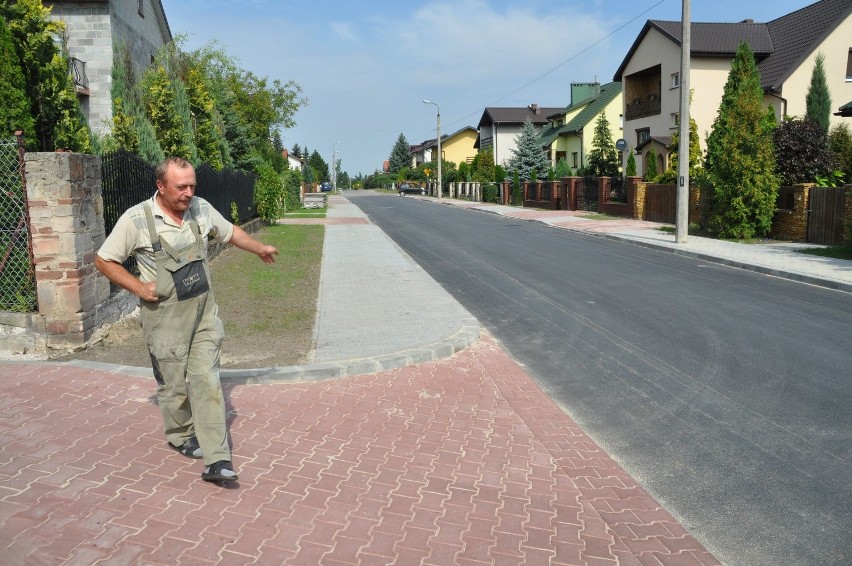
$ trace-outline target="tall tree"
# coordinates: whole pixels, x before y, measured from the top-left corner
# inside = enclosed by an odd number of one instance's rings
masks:
[[[35,128],[33,119],[30,113],[30,106],[26,92],[26,87],[18,56],[15,50],[13,38],[4,18],[0,18],[0,76],[5,77],[0,83],[0,138],[8,138],[17,130],[23,131],[28,147],[35,150]]]
[[[21,65],[28,99],[30,103],[30,114],[33,118],[37,148],[43,151],[51,151],[62,148],[85,152],[91,150],[91,141],[87,125],[80,109],[73,83],[68,72],[68,60],[53,41],[55,36],[64,37],[64,26],[62,22],[49,19],[50,9],[43,6],[40,0],[19,0],[15,2],[0,2],[0,15],[7,20],[14,42],[15,50]]]
[[[591,174],[601,177],[611,177],[617,175],[619,166],[617,153],[614,144],[608,120],[604,112],[601,112],[596,123],[592,144],[592,148],[589,153],[588,160],[588,169]]]
[[[829,131],[831,110],[831,99],[826,77],[824,66],[824,56],[820,52],[816,57],[809,87],[806,97],[806,117],[819,125],[827,136]]]
[[[395,174],[405,167],[409,167],[411,163],[411,153],[410,146],[405,137],[404,134],[400,133],[392,149],[389,159],[389,172]]]
[[[506,164],[506,168],[511,171],[517,171],[520,182],[534,178],[539,179],[545,179],[550,167],[550,162],[540,140],[538,131],[535,126],[530,120],[526,119],[521,131],[515,139],[517,148],[511,151],[511,155]]]
[[[747,43],[741,43],[734,58],[723,93],[722,102],[708,138],[705,167],[712,190],[711,213],[708,228],[722,237],[747,238],[766,235],[771,227],[778,187],[772,138],[775,127],[775,117],[771,108],[764,107],[763,94],[753,52]]]
[[[308,160],[308,164],[312,172],[313,180],[319,182],[330,180],[330,171],[328,163],[324,160],[317,150],[314,150],[311,154]]]

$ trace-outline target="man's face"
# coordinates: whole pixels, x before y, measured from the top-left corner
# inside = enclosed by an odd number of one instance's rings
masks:
[[[196,187],[196,177],[194,168],[190,166],[183,168],[178,167],[174,164],[170,164],[163,181],[157,181],[157,186],[160,192],[160,197],[164,206],[172,211],[183,212],[188,208]]]

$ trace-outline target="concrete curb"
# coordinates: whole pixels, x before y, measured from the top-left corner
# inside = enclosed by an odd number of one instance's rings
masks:
[[[414,348],[370,357],[302,365],[244,369],[221,369],[220,374],[221,383],[241,384],[305,383],[375,373],[450,357],[478,341],[481,335],[478,321],[474,318],[462,320],[462,327],[455,333],[442,340]],[[0,366],[7,364],[32,364],[61,367],[70,366],[141,378],[152,378],[151,369],[147,367],[128,366],[82,360],[73,360],[62,362],[47,360],[13,360],[0,360]]]

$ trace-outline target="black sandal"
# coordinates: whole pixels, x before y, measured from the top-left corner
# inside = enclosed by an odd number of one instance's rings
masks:
[[[184,456],[195,459],[199,459],[203,457],[203,453],[195,436],[193,436],[188,439],[179,447],[175,446],[169,442],[170,447],[176,450]]]
[[[226,461],[218,461],[206,467],[201,476],[203,480],[216,482],[231,481],[235,481],[239,478],[234,470],[230,461]]]

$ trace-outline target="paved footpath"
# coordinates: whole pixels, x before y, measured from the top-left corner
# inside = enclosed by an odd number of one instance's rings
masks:
[[[565,415],[488,336],[449,358],[371,374],[310,383],[224,384],[239,482],[228,488],[200,481],[201,462],[187,459],[165,446],[152,380],[68,364],[14,363],[0,365],[0,562],[7,564],[142,564],[146,565],[205,564],[401,565],[568,564],[610,565],[719,564],[694,538]]]

